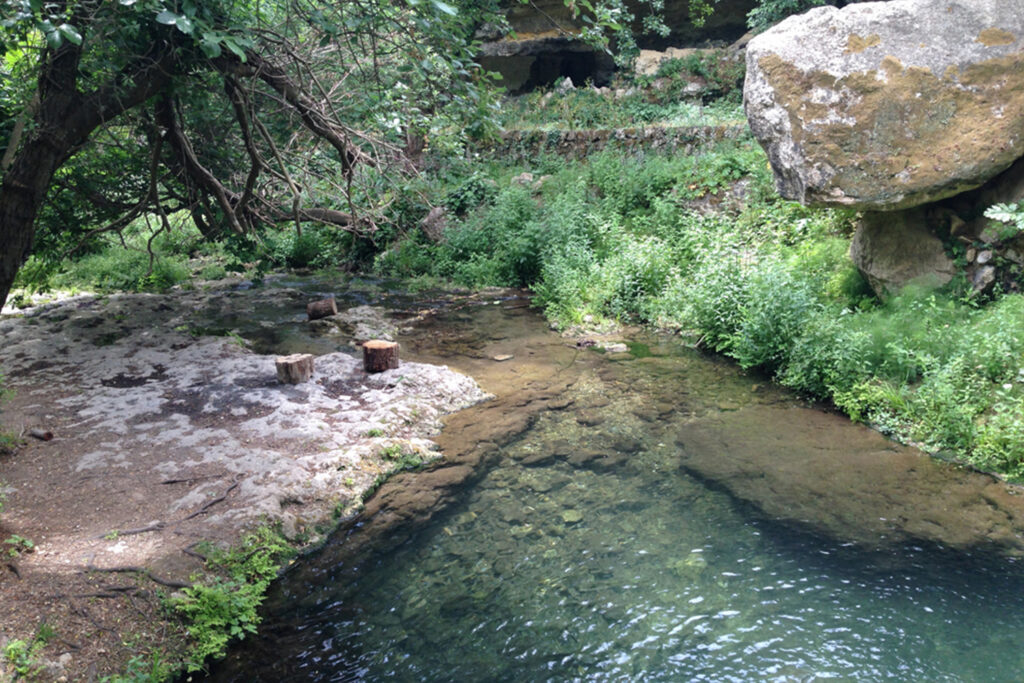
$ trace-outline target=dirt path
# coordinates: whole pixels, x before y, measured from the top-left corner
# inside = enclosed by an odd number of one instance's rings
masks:
[[[445,367],[414,363],[377,375],[365,375],[357,359],[341,352],[318,356],[314,382],[294,386],[277,383],[273,357],[256,355],[230,337],[194,336],[189,322],[195,311],[220,307],[241,315],[259,305],[260,297],[291,300],[303,312],[306,295],[293,289],[80,297],[0,321],[0,368],[15,396],[2,406],[0,424],[18,432],[38,427],[54,432],[53,441],[28,440],[14,455],[0,455],[0,485],[7,496],[0,518],[0,540],[7,539],[0,571],[0,649],[19,639],[30,644],[43,627],[49,643],[31,656],[41,680],[94,680],[123,670],[130,658],[159,649],[170,662],[182,654],[186,633],[161,609],[161,597],[187,584],[202,567],[201,542],[229,546],[260,522],[278,523],[289,538],[312,544],[337,516],[351,513],[378,476],[394,468],[397,449],[429,460],[438,454],[429,438],[439,430],[441,416],[487,398],[474,381]],[[15,676],[15,664],[3,658],[0,680]],[[33,552],[16,539],[31,540]]]

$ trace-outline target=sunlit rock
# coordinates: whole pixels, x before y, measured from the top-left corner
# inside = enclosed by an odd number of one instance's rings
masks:
[[[873,210],[903,209],[949,197],[980,186],[1024,155],[1024,14],[1019,0],[896,0],[854,4],[840,10],[827,5],[788,19],[748,43],[745,105],[751,128],[768,153],[781,195],[811,205],[844,206]]]

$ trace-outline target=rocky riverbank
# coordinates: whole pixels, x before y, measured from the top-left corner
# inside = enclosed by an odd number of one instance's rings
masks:
[[[0,645],[35,642],[42,627],[49,637],[31,656],[42,680],[89,680],[122,670],[132,657],[158,651],[172,663],[188,645],[182,625],[161,607],[162,595],[201,576],[204,566],[196,545],[231,546],[256,525],[275,525],[297,546],[313,545],[338,520],[358,509],[366,493],[393,470],[439,456],[430,437],[439,432],[442,416],[488,398],[472,379],[441,366],[416,363],[368,376],[351,350],[318,354],[313,381],[297,385],[278,384],[273,356],[254,353],[239,335],[205,336],[202,321],[218,311],[238,318],[255,317],[263,305],[295,304],[295,324],[301,324],[309,294],[280,287],[180,292],[167,295],[80,296],[0,320],[0,367],[13,394],[0,415],[4,429],[23,435],[35,427],[54,433],[52,441],[29,440],[13,454],[0,455],[0,482],[6,497],[0,521],[0,537],[31,542],[5,553],[0,582]],[[0,663],[0,677],[13,676],[15,663]],[[334,338],[324,347],[344,348],[352,340]]]

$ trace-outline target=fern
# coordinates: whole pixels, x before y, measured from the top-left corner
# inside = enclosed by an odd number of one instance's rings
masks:
[[[990,207],[984,212],[984,216],[990,219],[998,221],[1015,227],[1017,231],[1024,231],[1024,200],[1015,204],[1005,203],[998,203]]]

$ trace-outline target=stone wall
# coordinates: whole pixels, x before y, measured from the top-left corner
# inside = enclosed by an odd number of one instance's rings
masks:
[[[596,130],[517,130],[503,132],[500,142],[488,147],[486,151],[507,158],[518,160],[530,159],[542,153],[553,153],[571,159],[580,159],[608,147],[627,150],[665,150],[688,154],[727,139],[737,139],[747,133],[746,126],[689,126],[685,127],[648,127]]]

